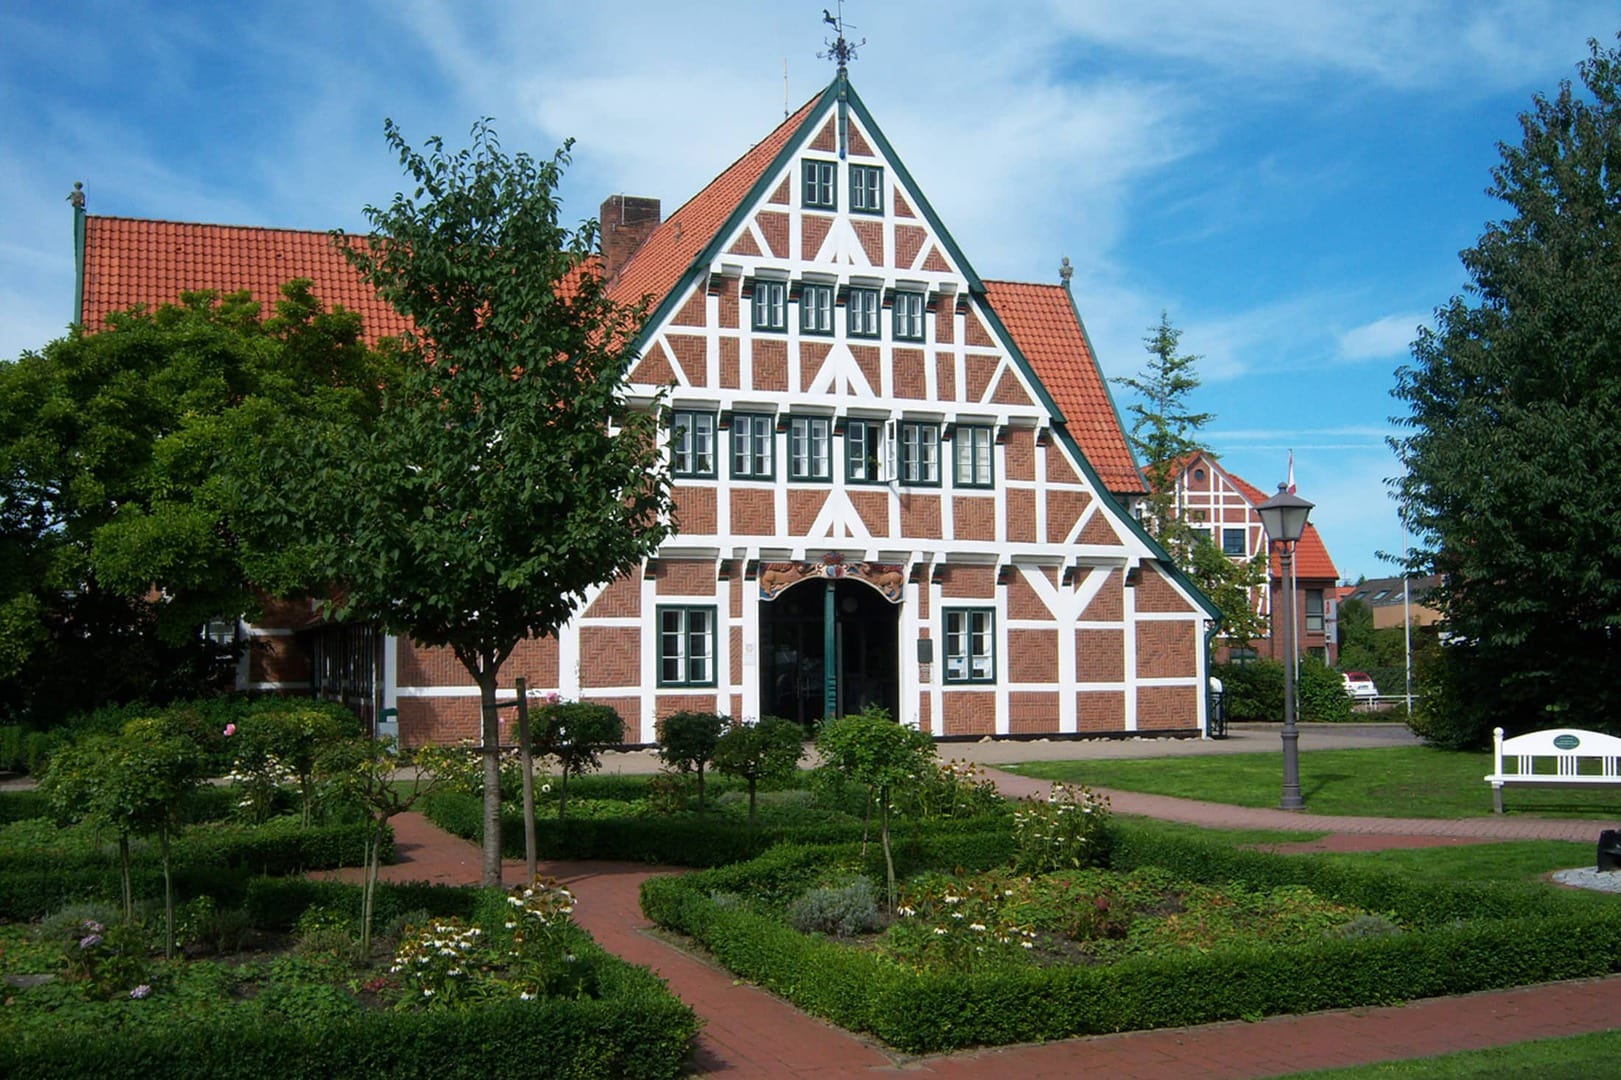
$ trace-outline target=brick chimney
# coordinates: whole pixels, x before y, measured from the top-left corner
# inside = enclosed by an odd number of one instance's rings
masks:
[[[619,195],[613,195],[603,202],[600,211],[600,239],[603,258],[603,274],[606,279],[612,279],[659,225],[661,220],[660,199]]]

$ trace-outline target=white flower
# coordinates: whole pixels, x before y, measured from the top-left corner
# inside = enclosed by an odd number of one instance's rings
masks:
[[[424,988],[423,993],[423,997],[432,997],[434,994],[434,990],[431,988]]]
[[[527,991],[520,992],[519,999],[522,1001],[531,1001],[535,1000],[536,996],[535,994]]]
[[[1021,946],[1026,949],[1033,949],[1033,943],[1029,940],[1021,942]]]
[[[971,923],[969,929],[982,932],[988,928],[984,924],[978,923]]]
[[[903,905],[897,908],[897,914],[903,917],[910,917],[916,914],[915,909],[908,906]]]
[[[934,931],[935,935],[942,936],[947,935],[948,931],[945,927],[937,927]]]

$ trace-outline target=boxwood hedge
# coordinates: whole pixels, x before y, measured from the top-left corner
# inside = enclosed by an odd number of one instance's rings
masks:
[[[1309,857],[1274,856],[1186,838],[1150,835],[1119,824],[1114,866],[1161,865],[1186,878],[1206,882],[1241,881],[1256,888],[1300,883],[1329,898],[1394,915],[1410,928],[1404,933],[1285,948],[1252,946],[1086,967],[992,966],[969,972],[915,972],[868,952],[793,931],[777,918],[725,900],[728,893],[775,900],[801,888],[829,866],[860,860],[852,847],[782,847],[752,862],[688,875],[651,878],[641,887],[644,912],[659,926],[694,937],[733,972],[783,995],[801,1008],[910,1052],[928,1052],[1374,1004],[1611,973],[1621,969],[1621,921],[1593,904],[1534,886],[1429,885],[1386,873],[1342,869]],[[1004,862],[1008,851],[995,834],[966,834],[934,840],[913,866],[982,869]]]
[[[265,1024],[263,1014],[250,1009],[183,1022],[76,1026],[0,1039],[0,1076],[142,1078],[155,1075],[259,1078],[269,1076],[325,1080],[330,1076],[447,1077],[514,1076],[659,1079],[683,1075],[698,1027],[697,1016],[651,973],[611,956],[583,936],[580,945],[599,975],[599,998],[482,1002],[467,1009],[420,1012],[393,1010],[308,1018],[300,1022]],[[290,925],[311,904],[359,914],[359,888],[336,883],[262,878],[248,884],[247,906],[256,923],[272,928]],[[377,916],[382,919],[421,908],[438,915],[471,916],[478,905],[494,903],[504,911],[504,895],[479,890],[426,885],[379,885]]]

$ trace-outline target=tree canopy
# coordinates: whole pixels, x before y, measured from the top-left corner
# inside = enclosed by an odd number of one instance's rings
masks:
[[[1141,470],[1148,489],[1142,508],[1141,521],[1148,532],[1167,551],[1172,560],[1222,613],[1222,636],[1240,645],[1266,633],[1266,625],[1257,610],[1251,589],[1266,582],[1266,555],[1235,561],[1224,554],[1207,529],[1196,528],[1186,520],[1176,499],[1176,482],[1191,455],[1208,451],[1198,436],[1214,414],[1192,411],[1187,398],[1201,385],[1195,369],[1200,356],[1178,353],[1182,334],[1162,311],[1160,322],[1143,340],[1150,359],[1138,375],[1115,380],[1135,392],[1142,399],[1128,406],[1134,420],[1127,438],[1133,451],[1144,464]]]
[[[325,502],[315,516],[320,577],[341,585],[332,609],[339,617],[373,621],[424,644],[448,646],[480,686],[486,776],[485,877],[500,880],[496,681],[500,667],[522,638],[552,633],[569,618],[590,588],[636,568],[668,534],[671,503],[668,472],[658,445],[658,402],[628,402],[624,388],[643,311],[613,302],[596,268],[597,223],[566,228],[555,191],[569,157],[567,145],[547,161],[503,152],[493,128],[483,120],[472,128],[470,148],[448,153],[436,137],[414,151],[391,121],[384,131],[415,189],[366,212],[374,231],[364,245],[338,241],[357,269],[413,326],[398,342],[403,368],[386,392],[381,421],[374,432],[328,431],[332,444],[316,453],[317,488]]]
[[[305,280],[287,284],[269,320],[247,294],[188,293],[176,304],[112,315],[107,329],[92,334],[82,328],[0,367],[0,699],[8,710],[47,724],[67,712],[137,695],[155,698],[197,692],[209,669],[197,645],[205,621],[254,613],[260,587],[291,589],[297,576],[298,533],[286,513],[259,515],[252,506],[263,448],[295,441],[311,417],[366,429],[375,415],[386,363],[362,344],[359,317],[322,308]],[[295,487],[278,475],[277,490]]]
[[[1553,98],[1537,95],[1521,118],[1521,143],[1502,145],[1488,192],[1508,208],[1462,256],[1469,286],[1435,313],[1435,329],[1420,328],[1411,363],[1399,371],[1394,395],[1408,410],[1395,420],[1405,431],[1391,443],[1406,472],[1394,482],[1404,519],[1417,538],[1408,570],[1443,575],[1429,600],[1443,610],[1453,643],[1442,650],[1446,708],[1456,711],[1444,742],[1479,745],[1497,724],[1512,732],[1563,722],[1621,732],[1621,588],[1621,316],[1621,55],[1594,42],[1579,69],[1581,88],[1564,81]]]

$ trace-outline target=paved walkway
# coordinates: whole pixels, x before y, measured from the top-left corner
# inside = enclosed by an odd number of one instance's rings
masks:
[[[902,1055],[804,1014],[660,936],[639,912],[640,883],[660,871],[643,865],[599,862],[546,862],[540,871],[565,882],[579,897],[576,918],[607,950],[657,971],[705,1020],[694,1065],[698,1074],[733,1077],[833,1078],[891,1074],[965,1078],[1119,1077],[1128,1080],[1177,1080],[1268,1077],[1303,1070],[1417,1057],[1611,1029],[1621,1011],[1621,976],[1414,1002],[1400,1007],[1358,1009],[1068,1040],[1060,1042],[922,1057]],[[1599,823],[1510,818],[1449,821],[1333,817],[1243,808],[1110,791],[1114,810],[1212,826],[1323,831],[1360,848],[1532,838],[1593,840]],[[471,883],[480,879],[479,851],[414,813],[394,819],[399,862],[382,870],[386,879]],[[1009,796],[1045,792],[1045,783],[995,770],[995,778]],[[944,749],[945,756],[978,756],[953,751],[983,745],[1002,755],[1002,744],[961,744]],[[1079,743],[1050,744],[1066,757],[1086,756]],[[506,862],[506,881],[522,879],[522,861]],[[1024,754],[1003,761],[1047,757],[1023,743]],[[1118,756],[1149,756],[1165,745]],[[1389,731],[1365,737],[1399,739]]]

